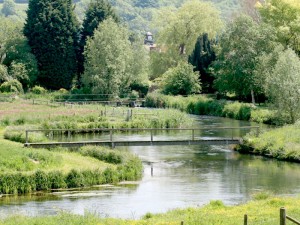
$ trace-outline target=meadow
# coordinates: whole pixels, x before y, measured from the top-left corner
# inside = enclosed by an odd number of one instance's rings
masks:
[[[19,100],[8,102],[4,102],[0,104],[0,126],[5,127],[4,137],[9,140],[25,143],[25,129],[42,129],[46,130],[57,129],[75,129],[84,130],[98,128],[171,128],[190,127],[194,121],[186,114],[175,109],[170,109],[162,110],[138,108],[131,109],[123,107],[117,107],[97,105],[91,105],[87,104],[81,105],[66,104],[58,105],[52,105],[46,101],[41,102],[30,100]],[[29,142],[39,142],[47,140],[44,133],[36,133],[30,136]]]

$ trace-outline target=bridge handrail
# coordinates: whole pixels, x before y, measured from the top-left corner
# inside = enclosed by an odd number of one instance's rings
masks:
[[[212,130],[232,130],[253,129],[257,129],[257,134],[260,126],[246,126],[242,127],[213,127],[193,128],[104,128],[84,129],[36,129],[26,130],[25,133],[26,131],[25,143],[28,144],[29,137],[29,133],[32,132],[62,132],[60,133],[67,132],[70,136],[71,132],[75,133],[84,132],[109,132],[110,134],[110,138],[111,142],[113,140],[112,136],[114,132],[119,131],[130,131],[134,132],[141,131],[150,131],[151,137],[151,141],[153,141],[153,132],[156,131],[192,131],[192,140],[196,139],[195,138],[195,131]],[[233,138],[233,132],[232,134],[232,140]]]
[[[257,126],[246,126],[242,127],[214,127],[194,128],[96,128],[90,129],[92,128],[87,129],[81,128],[83,129],[34,129],[26,130],[26,132],[42,132],[49,131],[47,132],[55,131],[59,132],[68,131],[72,132],[81,131],[179,131],[181,130],[186,131],[190,131],[213,130],[231,130],[250,129],[258,129],[261,127]]]

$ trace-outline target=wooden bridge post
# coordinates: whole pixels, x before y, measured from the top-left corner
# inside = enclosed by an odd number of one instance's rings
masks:
[[[110,142],[113,142],[113,130],[110,130]]]
[[[151,128],[151,142],[153,142],[153,130]]]
[[[259,135],[259,127],[257,127],[256,130],[256,137],[260,136]]]
[[[280,225],[286,225],[286,211],[284,207],[280,208]]]
[[[26,145],[28,142],[28,130],[26,130]]]
[[[244,216],[244,225],[247,225],[248,223],[248,215],[246,213]]]
[[[192,141],[196,140],[195,139],[195,131],[196,130],[192,129]]]

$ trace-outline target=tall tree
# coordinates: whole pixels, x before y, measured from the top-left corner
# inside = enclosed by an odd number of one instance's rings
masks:
[[[88,37],[92,37],[94,33],[94,30],[98,27],[99,23],[103,22],[106,19],[110,17],[116,22],[120,21],[119,20],[114,11],[111,5],[105,0],[94,0],[89,3],[83,23],[83,27],[81,32],[80,47],[78,55],[78,75],[82,74],[84,71],[84,53],[83,55],[85,44],[86,46],[86,41]],[[79,80],[80,80],[80,76],[79,75]]]
[[[102,94],[112,94],[116,96],[120,95],[127,88],[128,88],[132,80],[132,76],[130,67],[132,59],[132,51],[129,39],[128,31],[123,27],[119,25],[111,18],[109,18],[101,23],[95,31],[94,36],[88,39],[85,51],[85,71],[83,75],[83,83],[86,89],[93,93]]]
[[[263,21],[267,23],[276,28],[276,33],[280,42],[286,47],[291,47],[300,56],[300,2],[293,0],[267,0],[264,4],[260,4],[258,8]]]
[[[1,12],[5,17],[13,15],[17,15],[16,14],[15,2],[12,0],[5,0],[3,1],[3,5],[1,11]]]
[[[275,38],[273,29],[263,24],[259,25],[253,21],[251,17],[245,16],[240,16],[228,26],[223,35],[220,39],[220,43],[217,54],[217,60],[214,65],[216,79],[215,84],[216,88],[222,93],[232,93],[241,99],[245,99],[250,95],[252,98],[252,103],[255,103],[255,95],[263,93],[263,87],[258,83],[255,71],[259,61],[259,56],[265,53],[271,52],[274,48],[275,44],[274,43]]]
[[[24,34],[28,39],[34,55],[35,55],[38,62],[39,74],[38,80],[40,84],[50,89],[71,88],[72,80],[77,70],[76,49],[78,45],[78,25],[73,10],[72,0],[31,0],[29,3],[29,7],[27,13],[27,18],[24,29]]]
[[[300,60],[296,53],[292,49],[288,49],[283,52],[279,56],[278,60],[274,67],[274,69],[269,72],[266,80],[267,88],[267,93],[270,99],[274,104],[276,108],[279,112],[283,112],[289,114],[290,122],[293,123],[300,118],[300,88],[299,90],[300,82]]]
[[[209,34],[202,34],[197,40],[194,50],[190,56],[189,57],[189,63],[190,63],[194,66],[194,70],[200,72],[201,76],[202,87],[202,91],[205,93],[213,92],[213,84],[214,76],[210,73],[209,68],[211,64],[216,58],[215,51],[214,53],[213,47],[214,41],[209,40],[208,35]]]
[[[191,54],[194,48],[198,38],[200,36],[204,33],[208,33],[210,38],[215,37],[217,33],[221,30],[223,24],[220,18],[220,13],[211,3],[193,0],[185,3],[178,10],[162,9],[158,14],[158,20],[156,25],[159,31],[158,43],[167,47],[167,50],[176,49],[178,54],[184,57],[186,57]]]

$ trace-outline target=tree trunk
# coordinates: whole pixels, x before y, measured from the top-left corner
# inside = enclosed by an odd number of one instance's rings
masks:
[[[251,92],[252,104],[255,105],[255,98],[253,89],[251,89]]]
[[[180,55],[184,55],[185,53],[185,44],[181,44],[179,47],[180,53]]]

